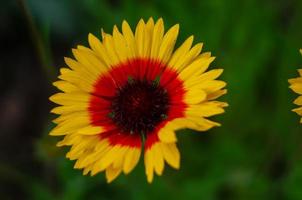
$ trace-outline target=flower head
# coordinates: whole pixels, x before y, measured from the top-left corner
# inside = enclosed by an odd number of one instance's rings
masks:
[[[294,92],[300,95],[299,97],[295,99],[294,104],[301,106],[292,110],[293,111],[297,113],[298,115],[302,116],[302,69],[300,69],[298,70],[299,74],[299,77],[291,79],[289,79],[290,87]],[[302,54],[302,49],[300,49],[300,53]],[[300,121],[302,124],[302,117]]]
[[[224,112],[225,103],[213,100],[226,93],[224,81],[214,80],[221,75],[223,69],[216,69],[206,72],[209,65],[214,59],[209,52],[201,54],[202,46],[201,42],[193,46],[193,36],[189,37],[183,44],[174,51],[175,45],[179,30],[179,25],[175,25],[165,33],[163,20],[159,19],[155,24],[151,17],[146,23],[140,19],[134,34],[126,21],[123,22],[121,32],[114,26],[112,35],[102,32],[102,42],[90,33],[88,37],[90,48],[80,46],[72,50],[75,59],[64,58],[68,67],[60,70],[59,81],[53,83],[61,92],[50,97],[50,100],[60,105],[50,112],[60,115],[54,122],[58,125],[49,134],[56,136],[64,136],[64,139],[56,145],[61,146],[72,146],[66,157],[72,160],[76,160],[75,168],[83,169],[83,174],[89,174],[94,175],[105,170],[108,183],[116,178],[121,172],[127,174],[136,166],[143,150],[145,167],[148,182],[152,182],[154,173],[162,175],[165,162],[174,168],[178,169],[180,165],[180,154],[176,145],[177,140],[175,130],[186,128],[201,131],[205,131],[219,124],[206,118]]]

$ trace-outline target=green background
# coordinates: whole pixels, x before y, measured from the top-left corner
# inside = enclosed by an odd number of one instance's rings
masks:
[[[0,199],[61,199],[65,200],[82,199],[210,199],[302,199],[302,127],[296,114],[290,111],[296,107],[291,103],[297,95],[289,90],[287,79],[298,76],[296,69],[302,68],[302,58],[298,51],[302,46],[302,0],[209,0],[205,1],[191,0],[158,0],[154,1],[90,0],[81,1],[55,0],[2,1],[0,11],[0,37],[2,45],[0,59],[0,80],[2,91],[0,103],[1,115],[0,132]],[[167,166],[162,177],[156,177],[152,184],[147,184],[142,160],[132,173],[126,176],[122,175],[111,184],[107,184],[103,173],[94,177],[80,175],[81,171],[73,170],[73,162],[63,157],[67,150],[54,147],[57,139],[46,135],[53,126],[51,121],[55,116],[50,115],[49,110],[55,105],[48,101],[48,97],[56,92],[51,83],[58,73],[58,68],[64,66],[63,56],[71,56],[71,48],[79,44],[87,45],[87,36],[89,32],[99,35],[101,28],[110,33],[114,24],[121,26],[122,20],[126,19],[133,29],[140,18],[147,20],[151,16],[155,19],[163,17],[166,28],[178,23],[180,24],[179,44],[193,33],[196,42],[204,42],[204,50],[212,52],[216,59],[211,68],[219,67],[225,69],[221,79],[227,82],[228,94],[220,99],[231,104],[223,115],[212,118],[222,123],[222,127],[201,133],[189,130],[178,133],[178,144],[181,154],[181,168],[177,171]]]

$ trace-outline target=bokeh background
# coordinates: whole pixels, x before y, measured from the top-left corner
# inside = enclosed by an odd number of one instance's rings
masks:
[[[296,68],[302,68],[302,58],[298,51],[302,46],[302,0],[296,0],[172,0],[140,0],[84,0],[13,0],[1,1],[0,14],[0,87],[0,199],[61,199],[65,200],[102,199],[228,199],[302,199],[302,126],[297,115],[291,111],[295,106],[291,103],[297,95],[289,90],[287,79],[297,76]],[[107,32],[111,31],[114,24],[120,26],[123,19],[127,19],[133,28],[140,18],[148,19],[151,15],[155,19],[163,17],[167,28],[178,22],[181,26],[178,44],[191,34],[195,34],[195,42],[204,41],[204,49],[213,53],[217,58],[211,67],[221,67],[226,70],[221,78],[227,82],[228,94],[221,99],[230,103],[225,114],[214,118],[224,126],[200,133],[188,130],[178,133],[179,141],[178,145],[182,154],[181,168],[178,172],[166,166],[163,177],[156,177],[151,185],[146,182],[142,159],[135,171],[126,177],[123,175],[111,184],[107,185],[103,174],[92,177],[81,175],[81,171],[73,170],[73,161],[66,160],[64,155],[67,150],[54,147],[57,139],[47,135],[53,125],[51,121],[55,116],[49,114],[49,110],[55,106],[47,98],[56,91],[51,85],[63,63],[63,56],[71,56],[71,48],[79,44],[87,45],[87,36],[89,32],[99,35],[102,26]]]

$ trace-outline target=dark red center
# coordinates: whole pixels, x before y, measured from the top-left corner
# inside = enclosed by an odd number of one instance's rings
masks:
[[[141,147],[141,136],[145,136],[144,144],[147,149],[151,147],[154,143],[158,141],[157,133],[165,124],[174,119],[184,117],[185,110],[187,105],[184,101],[184,95],[186,91],[183,85],[183,81],[178,78],[178,72],[157,60],[149,59],[137,58],[119,64],[115,66],[105,74],[100,75],[99,79],[95,83],[88,108],[92,125],[103,127],[105,131],[99,134],[102,139],[107,138],[110,144],[114,145],[118,144],[124,146]]]
[[[153,131],[157,124],[158,124],[163,120],[167,118],[167,116],[169,105],[169,97],[167,91],[158,84],[158,81],[136,80],[129,76],[127,83],[122,87],[117,89],[116,94],[112,100],[111,105],[111,112],[109,116],[118,127],[124,132],[132,134],[146,134],[149,132]]]

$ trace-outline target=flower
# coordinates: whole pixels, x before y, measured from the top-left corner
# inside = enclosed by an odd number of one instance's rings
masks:
[[[297,113],[298,115],[302,116],[302,69],[300,69],[298,70],[299,76],[300,77],[296,78],[289,79],[290,87],[294,92],[300,95],[299,97],[295,99],[294,104],[301,106],[292,110],[293,111]],[[302,49],[300,49],[300,53],[302,54]],[[302,119],[301,118],[300,123],[302,123]]]
[[[220,124],[206,118],[224,112],[225,103],[213,100],[226,93],[225,87],[226,83],[215,79],[221,75],[223,69],[216,69],[206,72],[209,65],[214,59],[209,52],[201,53],[203,43],[198,43],[192,47],[193,36],[189,37],[180,47],[173,52],[179,30],[179,24],[175,25],[165,33],[163,20],[159,19],[155,24],[151,17],[146,23],[141,19],[138,24],[134,34],[126,21],[122,22],[122,33],[114,26],[112,35],[106,33],[102,30],[102,42],[90,33],[88,37],[90,48],[79,46],[72,50],[75,59],[65,58],[65,62],[69,68],[61,68],[59,78],[60,80],[53,84],[63,92],[51,96],[50,100],[60,105],[50,112],[60,115],[54,122],[58,125],[49,133],[54,136],[65,136],[63,140],[59,142],[56,146],[72,146],[66,157],[72,160],[77,160],[74,167],[83,170],[84,175],[89,174],[94,175],[105,170],[107,181],[110,182],[122,172],[127,175],[138,164],[142,150],[144,154],[145,171],[148,182],[152,182],[154,174],[162,175],[165,162],[177,170],[180,166],[180,154],[176,145],[177,139],[174,131],[185,128],[204,131]]]

